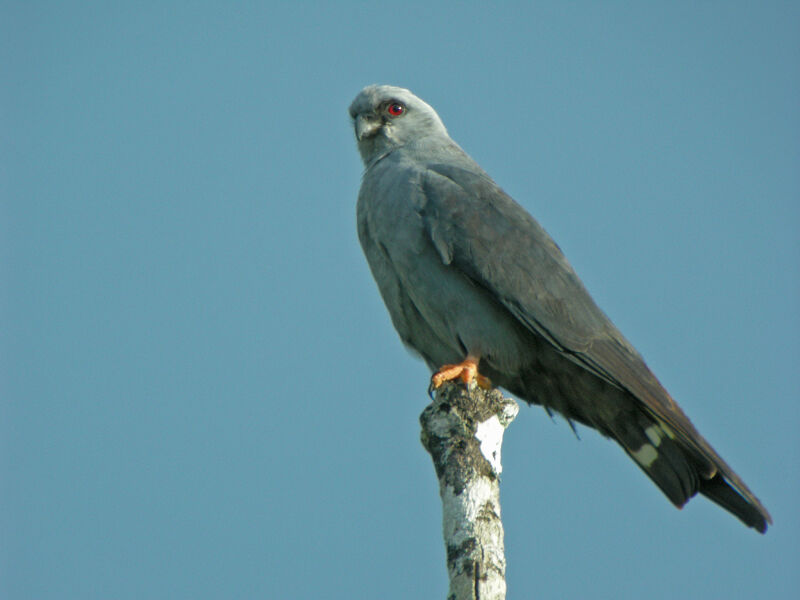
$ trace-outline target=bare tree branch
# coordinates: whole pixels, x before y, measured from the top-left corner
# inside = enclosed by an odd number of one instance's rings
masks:
[[[520,410],[517,403],[505,397],[497,390],[484,390],[473,384],[468,389],[461,383],[447,383],[437,390],[434,401],[419,416],[422,427],[421,439],[424,447],[431,454],[439,482],[443,508],[443,529],[450,582],[448,600],[503,600],[506,594],[504,545],[499,496],[499,475],[501,471],[501,448],[504,431]]]

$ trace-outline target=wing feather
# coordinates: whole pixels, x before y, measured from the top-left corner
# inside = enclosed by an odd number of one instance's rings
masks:
[[[720,472],[739,493],[768,517],[768,513],[743,482],[700,434],[648,368],[643,359],[595,303],[560,249],[536,220],[483,173],[447,164],[431,164],[420,182],[426,199],[419,210],[434,245],[445,263],[453,265],[493,295],[527,328],[545,339],[567,358],[617,387],[626,390],[641,403],[643,409],[675,435],[690,454],[704,479],[710,482]]]

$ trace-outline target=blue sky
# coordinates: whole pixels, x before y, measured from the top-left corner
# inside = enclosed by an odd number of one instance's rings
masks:
[[[601,306],[639,350],[700,430],[770,508],[776,524],[762,537],[700,497],[678,512],[614,444],[583,428],[578,442],[565,423],[526,406],[506,434],[502,488],[510,598],[784,598],[800,586],[800,408],[800,36],[800,9],[796,3],[524,3],[409,3],[4,3],[0,4],[0,353],[0,590],[6,598],[444,598],[446,582],[436,478],[417,437],[429,374],[398,341],[357,244],[354,209],[361,167],[345,109],[362,86],[376,82],[407,86],[436,107],[454,139],[550,231]]]

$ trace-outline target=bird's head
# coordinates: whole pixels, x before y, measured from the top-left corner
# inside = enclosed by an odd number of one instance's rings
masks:
[[[406,89],[387,85],[371,85],[366,87],[358,94],[349,107],[349,113],[352,119],[359,150],[365,165],[369,166],[373,161],[397,148],[424,137],[432,135],[448,135],[440,118],[432,107]]]

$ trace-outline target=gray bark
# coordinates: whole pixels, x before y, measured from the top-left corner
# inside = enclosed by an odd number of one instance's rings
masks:
[[[463,383],[446,383],[436,392],[434,401],[419,416],[422,427],[421,439],[424,447],[431,454],[440,486],[440,494],[443,505],[443,530],[450,583],[447,600],[503,600],[506,595],[504,545],[499,496],[499,476],[501,472],[501,449],[504,430],[516,416],[519,410],[517,403],[505,397],[497,390],[484,390],[473,384],[467,389]]]

